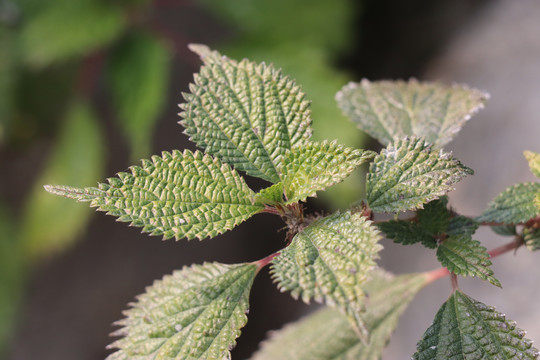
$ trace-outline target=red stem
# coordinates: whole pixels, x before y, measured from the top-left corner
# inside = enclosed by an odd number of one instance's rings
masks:
[[[279,252],[274,252],[276,253],[271,254],[266,257],[254,262],[253,263],[257,265],[257,272],[259,271],[270,263],[275,257],[279,255]]]

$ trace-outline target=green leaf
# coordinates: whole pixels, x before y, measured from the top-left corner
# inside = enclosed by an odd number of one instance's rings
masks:
[[[401,81],[382,81],[372,82],[364,79],[359,83],[349,83],[335,96],[339,106],[346,115],[358,124],[359,128],[372,136],[384,145],[391,143],[394,137],[416,136],[423,137],[437,148],[441,148],[451,140],[456,135],[467,120],[480,109],[484,107],[488,94],[464,85],[447,85],[439,83],[422,82],[412,79],[407,82]]]
[[[260,192],[256,194],[255,198],[256,202],[264,204],[273,205],[280,203],[285,203],[284,194],[284,190],[283,183],[278,183],[271,186],[261,190]]]
[[[103,175],[105,163],[103,145],[103,139],[99,129],[98,122],[89,105],[81,100],[75,100],[67,112],[61,132],[44,170],[37,178],[26,202],[22,221],[20,238],[24,243],[25,250],[29,256],[40,256],[61,250],[70,244],[84,229],[91,214],[89,210],[69,200],[53,197],[43,191],[43,184],[52,183],[70,183],[77,186],[83,186],[97,182]]]
[[[399,244],[408,245],[418,243],[422,243],[425,247],[433,249],[437,247],[437,242],[432,233],[429,232],[419,224],[414,222],[402,220],[393,220],[384,222],[377,225],[380,230],[386,234],[386,238],[390,239]]]
[[[369,339],[366,343],[362,342],[350,326],[346,317],[331,308],[325,308],[317,311],[292,324],[287,325],[284,329],[272,333],[270,338],[262,344],[262,348],[255,355],[252,360],[346,360],[350,359],[361,360],[379,360],[383,350],[386,346],[391,334],[397,325],[400,316],[415,296],[428,282],[428,278],[423,274],[402,275],[394,277],[387,273],[377,272],[374,278],[366,284],[365,288],[370,297],[367,305],[366,324],[370,334]]]
[[[190,86],[191,94],[183,94],[187,103],[180,106],[183,110],[181,123],[192,140],[208,152],[248,174],[276,183],[281,179],[278,168],[281,159],[294,145],[305,144],[311,134],[309,104],[301,90],[294,82],[270,65],[253,63],[245,59],[239,62],[230,59],[202,45],[190,45],[191,49],[200,55],[205,64],[194,78],[195,83]]]
[[[481,216],[475,220],[479,222],[497,222],[507,224],[516,224],[525,222],[540,214],[540,209],[535,204],[535,198],[540,195],[540,183],[534,183],[530,182],[517,184],[508,188],[496,197],[493,201],[488,204],[488,207]]]
[[[15,88],[18,70],[16,56],[16,44],[14,32],[6,27],[0,26],[0,146],[9,138],[13,120],[13,114],[15,99]]]
[[[426,231],[433,235],[438,235],[446,232],[449,222],[449,212],[447,208],[448,198],[445,196],[438,199],[430,202],[424,205],[424,209],[417,210],[417,215],[418,221],[422,228]]]
[[[446,234],[450,236],[455,236],[464,235],[471,236],[475,233],[479,226],[477,222],[472,219],[468,218],[464,216],[456,216],[451,218],[449,222],[446,230]]]
[[[523,240],[528,250],[533,251],[539,250],[540,248],[540,229],[536,228],[527,228],[527,227],[523,229],[523,235],[522,233]]]
[[[108,184],[100,184],[99,188],[86,188],[82,189],[60,186],[48,186],[47,190],[52,193],[81,201],[90,201],[90,205],[111,215],[118,216],[120,221],[129,222],[134,226],[143,227],[143,231],[156,235],[163,235],[164,239],[174,237],[178,239],[185,237],[189,239],[196,238],[214,237],[232,228],[261,210],[264,206],[253,203],[254,194],[239,175],[227,165],[205,154],[187,150],[183,152],[175,151],[171,153],[163,152],[161,157],[153,156],[151,160],[143,160],[143,167],[131,166],[131,173],[119,173],[117,178],[108,178]]]
[[[357,213],[337,213],[315,221],[295,236],[290,245],[280,252],[279,256],[273,259],[271,272],[275,281],[281,291],[290,291],[294,298],[301,297],[303,301],[308,302],[312,299],[320,303],[324,302],[328,305],[336,307],[348,317],[359,335],[365,336],[365,330],[362,317],[360,313],[363,309],[364,292],[361,288],[369,278],[369,273],[376,267],[375,259],[382,248],[378,243],[380,236],[375,227],[371,226],[371,222]]]
[[[240,330],[247,322],[246,314],[249,306],[248,297],[257,269],[256,265],[250,264],[227,265],[218,263],[206,263],[202,265],[194,265],[175,272],[154,283],[144,294],[140,295],[130,309],[124,312],[126,318],[116,323],[123,327],[112,335],[124,337],[108,346],[120,350],[108,356],[107,360],[121,360],[136,359],[140,360],[163,359],[230,359],[230,351],[235,345],[235,340],[240,334]]]
[[[478,241],[474,240],[468,235],[462,235],[458,236],[452,236],[444,240],[439,246],[437,250],[437,257],[441,264],[454,274],[465,276],[471,276],[486,280],[496,286],[501,287],[500,282],[493,276],[493,272],[490,267],[492,264],[490,260],[490,256],[487,252],[486,248],[481,245]]]
[[[87,55],[111,42],[120,34],[126,25],[126,18],[121,7],[113,6],[108,2],[84,0],[76,1],[57,1],[49,3],[42,11],[31,17],[22,30],[21,37],[21,48],[24,61],[28,64],[35,67],[44,67],[56,62]]]
[[[524,155],[528,162],[531,171],[536,177],[540,178],[540,154],[530,151],[524,151]]]
[[[532,342],[524,337],[525,331],[517,328],[515,322],[506,319],[504,314],[499,313],[493,308],[471,298],[458,290],[444,303],[436,315],[433,323],[424,334],[417,346],[417,351],[411,359],[416,360],[480,359],[513,359],[538,359],[539,351],[532,346]]]
[[[517,235],[516,229],[516,225],[504,225],[502,226],[492,226],[491,229],[497,234],[503,236],[513,236]]]
[[[432,150],[430,145],[421,138],[412,137],[403,139],[397,139],[379,154],[370,165],[369,172],[367,176],[367,198],[370,208],[376,212],[397,212],[422,208],[423,204],[440,197],[453,190],[452,185],[474,172],[470,169],[464,166],[457,160],[451,157],[451,154]]]
[[[145,33],[134,33],[122,41],[115,49],[111,56],[109,67],[109,76],[111,87],[111,93],[120,123],[130,142],[132,153],[132,158],[138,159],[149,154],[151,145],[153,127],[162,109],[167,96],[167,87],[169,76],[169,61],[171,57],[169,49],[159,40]]]
[[[285,192],[287,203],[292,203],[305,200],[307,197],[316,196],[316,192],[324,189],[342,181],[361,164],[373,158],[376,154],[371,151],[366,151],[349,148],[340,145],[335,142],[329,142],[325,141],[320,143],[311,143],[294,147],[291,151],[286,154],[283,161],[282,176],[282,181]]]

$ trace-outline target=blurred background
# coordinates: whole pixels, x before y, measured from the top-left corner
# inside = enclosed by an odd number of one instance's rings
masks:
[[[521,153],[524,149],[540,152],[540,21],[540,2],[533,0],[413,0],[405,2],[386,0],[229,0],[48,0],[0,0],[0,358],[15,360],[95,360],[107,357],[113,321],[120,319],[127,304],[154,280],[183,266],[210,260],[230,263],[256,260],[283,246],[282,222],[271,215],[258,215],[227,234],[206,241],[165,241],[147,236],[81,204],[51,196],[41,186],[47,183],[89,187],[159,151],[193,147],[177,123],[178,104],[201,63],[187,48],[187,43],[205,43],[233,58],[272,62],[296,79],[312,101],[315,139],[336,139],[349,146],[377,148],[377,144],[344,119],[335,105],[334,95],[348,80],[414,78],[462,82],[492,93],[486,109],[474,118],[448,147],[466,165],[476,170],[475,176],[464,180],[450,197],[450,204],[465,215],[478,215],[492,198],[514,183],[534,180]],[[477,280],[459,281],[462,288],[474,298],[494,306],[525,329],[532,340],[540,341],[540,312],[537,306],[540,296],[538,256],[520,248],[516,258],[511,253],[494,260],[494,271],[505,289],[501,290]],[[252,293],[249,320],[232,358],[247,359],[270,329],[276,329],[313,309],[276,290],[265,270],[257,278]],[[424,290],[406,312],[384,355],[385,360],[409,358],[419,339],[450,292],[448,281],[442,280]],[[433,252],[416,246],[396,246],[385,240],[381,266],[398,273],[430,270],[439,266]],[[309,205],[311,210],[330,210],[346,206],[363,195],[362,172],[358,173]],[[490,249],[508,241],[483,228],[476,237]]]

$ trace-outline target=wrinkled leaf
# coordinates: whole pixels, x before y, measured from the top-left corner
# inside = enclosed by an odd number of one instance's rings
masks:
[[[295,145],[306,143],[311,134],[309,104],[299,86],[272,66],[263,63],[257,64],[245,59],[239,62],[230,59],[202,45],[190,45],[191,49],[200,55],[205,64],[195,76],[190,88],[191,93],[183,94],[187,103],[182,104],[181,123],[192,141],[210,153],[250,175],[276,183],[281,179],[278,169],[279,164],[285,153]]]
[[[137,159],[149,155],[153,131],[153,127],[167,97],[167,85],[169,77],[169,62],[171,55],[169,49],[159,40],[147,34],[141,33],[135,33],[123,41],[113,52],[109,66],[109,75],[113,100],[116,108],[119,122],[130,141],[132,158]]]
[[[464,166],[457,160],[451,157],[450,153],[432,150],[431,146],[422,139],[412,137],[403,139],[397,139],[379,154],[370,165],[369,172],[367,176],[367,198],[370,208],[376,212],[397,212],[422,208],[423,204],[438,198],[453,190],[452,185],[474,172],[470,169]]]
[[[528,250],[533,251],[539,250],[540,248],[540,229],[536,228],[524,228],[523,231],[522,238],[523,236],[523,241],[526,246]]]
[[[377,272],[373,279],[366,283],[365,289],[369,296],[366,317],[366,325],[370,333],[369,340],[365,343],[361,341],[348,323],[347,318],[333,309],[325,308],[317,311],[292,324],[287,325],[281,330],[272,332],[270,338],[262,344],[262,348],[254,356],[252,360],[379,360],[383,350],[386,346],[391,334],[397,325],[400,316],[418,292],[427,284],[428,280],[426,276],[422,274],[403,275],[394,277],[387,273]]]
[[[106,45],[119,36],[126,25],[126,18],[122,8],[112,5],[108,2],[85,0],[59,1],[49,2],[44,10],[31,17],[22,30],[20,41],[23,59],[28,64],[35,67],[43,67],[54,63],[89,54],[101,47]]]
[[[507,224],[516,224],[525,222],[534,217],[540,214],[540,209],[535,204],[535,199],[540,193],[540,183],[530,183],[517,184],[508,188],[496,197],[493,201],[489,203],[487,208],[479,218],[475,219],[479,222],[497,222]]]
[[[505,315],[497,312],[493,307],[488,306],[469,297],[458,290],[444,303],[436,315],[433,323],[426,331],[417,346],[417,351],[411,359],[416,360],[480,359],[504,359],[508,360],[519,359],[527,359],[532,360],[538,358],[539,351],[532,346],[532,342],[524,337],[526,332],[516,327],[516,322],[505,319]]]
[[[378,243],[380,236],[375,227],[371,226],[371,222],[357,213],[337,213],[317,220],[296,235],[289,246],[281,251],[279,255],[273,259],[271,272],[276,283],[281,291],[291,291],[291,295],[295,298],[301,297],[303,301],[308,302],[312,299],[321,303],[336,307],[350,319],[356,331],[362,336],[366,335],[362,317],[360,313],[364,306],[363,302],[365,295],[362,287],[369,278],[371,270],[376,266],[375,261],[382,247]]]
[[[371,151],[366,151],[349,148],[340,145],[335,142],[329,142],[325,141],[320,143],[311,143],[294,147],[291,151],[286,154],[283,161],[283,166],[281,170],[281,176],[286,198],[288,203],[292,203],[305,200],[308,196],[316,196],[316,192],[327,188],[343,180],[361,164],[374,157],[375,153]]]
[[[163,152],[161,157],[153,156],[151,160],[143,160],[142,167],[136,166],[131,167],[131,173],[119,173],[117,177],[108,179],[109,184],[100,184],[98,188],[88,188],[80,189],[62,186],[50,186],[46,189],[52,193],[81,201],[90,201],[90,205],[111,215],[118,216],[120,221],[128,222],[153,235],[162,235],[166,239],[174,237],[178,239],[185,237],[189,239],[212,237],[229,230],[261,210],[264,206],[253,203],[254,194],[235,170],[206,154],[185,150],[183,153],[179,151]]]
[[[446,232],[449,222],[449,212],[447,208],[448,198],[445,196],[438,199],[434,200],[424,205],[424,208],[417,211],[417,216],[418,222],[421,226],[424,229],[432,235],[436,235]]]
[[[464,216],[456,216],[451,218],[449,222],[447,227],[446,234],[450,236],[455,236],[464,235],[471,236],[475,233],[479,226],[479,225],[475,220],[468,218]]]
[[[347,116],[357,123],[360,129],[365,131],[384,145],[391,143],[394,137],[401,138],[407,136],[423,137],[437,148],[441,148],[451,140],[471,116],[483,107],[488,97],[486,93],[468,87],[464,85],[447,85],[439,83],[419,82],[414,79],[407,81],[382,81],[372,82],[364,79],[359,83],[348,83],[336,96],[338,105]]]
[[[468,235],[463,235],[459,236],[453,236],[446,239],[440,244],[437,250],[437,257],[441,264],[450,271],[458,275],[477,277],[481,279],[486,280],[496,286],[501,287],[500,282],[493,276],[493,272],[490,267],[492,264],[486,248],[481,245],[478,241],[474,240]]]
[[[380,230],[386,234],[386,238],[390,239],[397,243],[405,245],[409,245],[417,243],[422,243],[425,247],[433,249],[437,247],[437,242],[432,233],[429,232],[416,222],[401,220],[393,220],[384,222],[377,225]]]
[[[51,196],[43,190],[43,185],[49,183],[69,183],[79,187],[95,183],[103,175],[105,161],[103,147],[103,140],[95,116],[87,104],[81,101],[75,101],[68,111],[63,123],[63,128],[43,172],[37,178],[25,206],[25,213],[21,226],[22,231],[21,238],[28,253],[32,255],[42,255],[62,249],[75,239],[83,230],[91,214],[89,210],[69,200]]]
[[[524,155],[528,162],[531,171],[536,177],[540,178],[540,154],[530,151],[524,151]]]
[[[163,359],[230,359],[230,350],[236,345],[235,340],[240,334],[240,330],[247,322],[246,312],[249,306],[248,297],[257,269],[256,265],[250,264],[227,265],[218,263],[206,263],[202,265],[194,265],[175,272],[154,283],[144,294],[140,295],[130,309],[124,312],[126,318],[116,323],[123,327],[112,335],[124,337],[108,346],[119,350],[109,356],[106,360],[121,360],[136,359],[140,360]]]

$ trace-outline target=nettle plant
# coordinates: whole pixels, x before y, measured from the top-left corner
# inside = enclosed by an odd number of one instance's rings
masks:
[[[496,310],[464,294],[458,287],[457,276],[474,276],[500,287],[490,267],[491,258],[525,245],[530,251],[540,249],[540,183],[523,183],[511,187],[495,198],[478,218],[464,217],[448,206],[447,194],[454,184],[474,172],[442,149],[487,99],[486,93],[464,86],[408,81],[359,82],[346,85],[337,95],[338,106],[360,127],[387,147],[379,153],[345,147],[335,142],[311,142],[309,102],[296,84],[273,66],[244,60],[236,62],[202,45],[190,46],[204,62],[182,104],[181,123],[189,137],[206,152],[175,151],[156,156],[94,188],[45,186],[52,193],[85,202],[153,235],[177,239],[210,238],[233,228],[256,213],[268,213],[280,216],[288,226],[283,249],[258,261],[239,264],[206,263],[183,268],[155,282],[130,306],[114,335],[122,337],[109,346],[117,350],[107,359],[228,359],[247,317],[249,291],[258,272],[268,265],[278,288],[306,302],[314,300],[327,306],[273,334],[252,358],[257,360],[296,359],[379,359],[402,312],[420,289],[437,279],[450,275],[452,287],[451,294],[436,315],[434,321],[419,341],[413,359],[537,359],[540,353],[514,323]],[[304,214],[303,201],[344,179],[360,165],[370,161],[366,182],[366,199],[348,209],[326,216]],[[394,276],[376,266],[382,236],[404,245],[419,243],[433,250],[443,267],[429,272]],[[509,244],[489,251],[472,237],[480,225],[492,226],[496,233],[513,237]],[[257,193],[250,189],[239,172],[268,181],[272,184]],[[540,178],[540,154],[525,152],[533,173]],[[373,213],[395,213],[393,220],[373,221]],[[399,218],[399,212],[415,212],[412,217]]]

